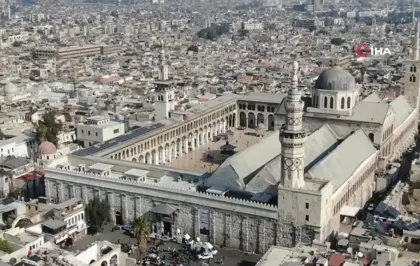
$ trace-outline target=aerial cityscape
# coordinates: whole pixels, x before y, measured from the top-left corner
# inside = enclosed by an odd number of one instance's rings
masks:
[[[192,266],[216,265],[237,266],[420,266],[420,141],[419,133],[420,103],[420,2],[403,0],[375,2],[364,0],[349,1],[333,0],[169,0],[0,0],[0,265],[37,266],[124,266],[145,265]]]

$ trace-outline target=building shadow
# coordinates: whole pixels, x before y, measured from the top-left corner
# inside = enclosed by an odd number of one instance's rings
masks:
[[[256,262],[248,261],[244,260],[240,262],[236,265],[239,266],[255,266],[256,264]]]
[[[201,158],[203,162],[209,163],[220,164],[222,159],[222,157],[220,151],[221,150],[208,150],[204,151]]]

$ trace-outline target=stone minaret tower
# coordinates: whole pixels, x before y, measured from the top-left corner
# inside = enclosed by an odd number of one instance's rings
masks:
[[[304,145],[306,138],[306,133],[303,128],[302,122],[304,104],[301,98],[301,93],[298,89],[298,62],[293,62],[293,74],[292,87],[288,92],[288,93],[285,105],[286,113],[286,118],[285,125],[280,130],[281,154],[282,157],[281,170],[283,181],[283,187],[290,189],[296,189],[301,188],[305,185],[304,176]]]
[[[414,44],[412,56],[411,60],[407,60],[405,63],[406,67],[406,71],[404,79],[404,94],[406,98],[412,107],[418,110],[419,106],[420,82],[420,72],[419,51],[420,47],[419,43],[420,35],[420,22],[417,18],[416,27],[416,31],[413,44]]]
[[[159,80],[168,80],[169,76],[168,69],[168,65],[167,67],[164,48],[164,43],[162,40],[161,45],[160,59],[159,74]]]

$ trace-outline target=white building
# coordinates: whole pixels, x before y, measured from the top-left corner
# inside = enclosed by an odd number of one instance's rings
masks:
[[[102,143],[106,141],[117,137],[125,133],[125,127],[124,123],[113,121],[106,117],[102,116],[94,116],[87,119],[87,123],[81,123],[77,125],[77,139],[84,142],[83,143],[85,147],[89,147],[97,143]]]

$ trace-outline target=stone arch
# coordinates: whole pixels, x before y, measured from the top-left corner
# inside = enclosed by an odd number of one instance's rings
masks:
[[[138,159],[138,162],[142,163],[146,162],[144,161],[145,159],[143,155],[142,155],[140,155]]]
[[[250,112],[249,114],[248,112],[248,128],[252,128],[252,129],[256,127],[256,118],[254,113]]]
[[[334,97],[331,97],[330,100],[330,109],[333,109],[334,107]]]
[[[326,96],[325,95],[323,104],[324,108],[328,108],[328,97]]]
[[[374,142],[374,133],[369,133],[368,136],[371,141]]]
[[[341,99],[341,104],[340,108],[343,109],[345,109],[345,99],[343,96]]]
[[[101,266],[108,266],[108,262],[106,261],[102,261],[101,264]]]
[[[257,118],[257,126],[260,124],[265,124],[265,118],[263,114],[262,113],[258,113]]]
[[[416,66],[414,65],[413,64],[410,68],[410,72],[416,72]]]
[[[151,157],[151,153],[149,152],[147,152],[145,156],[145,163],[147,164],[151,164],[151,160],[152,162]]]
[[[275,115],[271,114],[268,117],[268,130],[273,131],[274,131],[275,125],[275,121],[274,116]]]
[[[110,261],[110,265],[113,266],[117,266],[118,264],[118,258],[117,254],[115,254],[111,257]]]
[[[240,119],[240,126],[242,127],[246,127],[247,125],[247,116],[245,112],[240,112],[239,121]]]
[[[137,162],[137,159],[135,158],[132,159],[133,162]]]
[[[94,263],[95,261],[96,260],[91,260],[89,264],[90,265]]]

